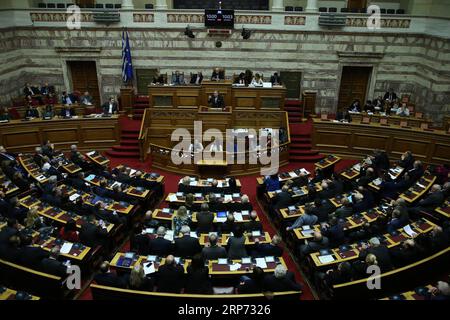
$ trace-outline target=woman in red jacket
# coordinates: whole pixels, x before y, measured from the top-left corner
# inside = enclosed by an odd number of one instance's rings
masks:
[[[75,220],[71,219],[67,223],[62,229],[61,227],[60,234],[59,232],[60,237],[66,241],[73,242],[79,242],[79,233],[78,233],[76,224]]]

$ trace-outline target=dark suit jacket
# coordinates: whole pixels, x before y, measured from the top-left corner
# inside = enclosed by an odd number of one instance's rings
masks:
[[[31,268],[36,269],[38,268],[42,260],[49,257],[49,253],[41,248],[40,247],[26,246],[21,249],[19,261],[20,264]]]
[[[185,278],[184,273],[184,269],[179,265],[171,264],[173,265],[169,265],[163,264],[165,265],[160,266],[157,273],[157,291],[162,292],[179,293],[184,286],[184,282]]]
[[[364,251],[360,254],[360,258],[365,261],[365,257],[370,253],[375,255],[377,259],[378,263],[378,265],[383,273],[392,269],[392,263],[389,250],[386,246],[382,245],[380,245],[380,246],[368,248],[367,250],[362,250]]]
[[[273,85],[275,83],[281,84],[281,80],[280,76],[276,76],[272,75],[270,79],[270,81]]]
[[[214,227],[213,229],[214,214],[210,212],[199,212],[196,217],[197,219],[197,232],[202,233],[207,233],[213,231]]]
[[[443,192],[434,192],[429,194],[423,199],[418,203],[419,206],[428,210],[434,209],[440,205],[444,202],[444,197],[442,193]]]
[[[202,250],[202,255],[205,260],[216,260],[219,258],[227,258],[227,253],[225,248],[223,247],[213,246],[215,247],[204,247]]]
[[[67,276],[67,267],[61,262],[60,261],[48,258],[46,258],[41,261],[40,268],[43,272],[54,275],[64,278]]]
[[[276,195],[274,201],[274,208],[278,209],[285,208],[291,205],[293,201],[290,193],[283,191],[277,194]]]
[[[212,293],[212,287],[211,282],[209,276],[208,268],[206,267],[199,270],[193,270],[190,265],[187,269],[186,283],[184,292],[192,294],[208,294]]]
[[[255,257],[263,257],[270,256],[281,257],[283,253],[283,250],[278,246],[273,245],[268,243],[263,243],[265,244],[258,243],[253,246],[252,256]]]
[[[393,100],[397,99],[397,97],[396,93],[393,92],[391,96],[391,98],[390,96],[390,92],[386,92],[383,98],[383,100],[387,100],[388,99]]]
[[[0,258],[6,260],[10,262],[18,262],[20,258],[21,254],[20,250],[17,248],[12,246],[8,243],[4,244],[0,244]]]
[[[224,72],[222,71],[218,71],[220,72],[213,71],[211,78],[211,80],[215,80],[217,77],[221,80],[225,79],[224,78]]]
[[[103,113],[105,114],[109,113],[109,101],[105,103],[102,106]],[[114,113],[118,112],[118,105],[115,101],[112,106],[112,113]]]
[[[101,285],[114,287],[125,288],[125,281],[114,273],[109,272],[107,273],[100,273],[96,275],[95,275],[94,279],[97,284]]]
[[[107,240],[108,234],[106,230],[98,226],[91,223],[84,223],[81,228],[79,238],[80,238],[80,242],[85,245],[93,248],[99,245],[103,245],[105,244]]]
[[[271,292],[278,292],[289,291],[293,290],[296,291],[301,289],[301,286],[294,281],[294,278],[292,273],[288,272],[284,278],[278,279],[272,274],[273,275],[268,275],[264,278],[263,285],[264,289]]]
[[[34,117],[32,118],[37,118],[39,117],[39,113],[37,109],[33,108],[29,108],[31,109],[27,109],[25,113],[25,118],[29,118]]]
[[[223,108],[225,107],[224,98],[220,95],[218,95],[217,98],[213,96],[209,99],[208,98],[208,103],[209,103],[211,107],[216,108]]]
[[[247,231],[260,231],[262,230],[262,226],[261,222],[252,220],[244,224],[244,229]]]
[[[149,249],[149,253],[152,255],[156,255],[160,257],[165,257],[173,252],[173,246],[172,242],[168,240],[161,237],[158,237],[151,240],[150,239]]]
[[[198,74],[194,74],[191,79],[190,82],[191,84],[195,84],[197,80],[198,76]],[[203,79],[203,75],[201,74],[200,73],[200,79],[199,81],[200,85]]]
[[[182,258],[192,257],[196,254],[201,252],[202,248],[200,245],[199,241],[197,238],[189,236],[190,235],[184,235],[183,237],[175,239],[174,250],[174,255],[178,257],[184,257]]]
[[[65,107],[64,109],[63,107],[60,112],[60,116],[63,117],[71,117],[76,115],[75,110],[74,108],[69,108],[67,111],[68,111],[67,113]]]

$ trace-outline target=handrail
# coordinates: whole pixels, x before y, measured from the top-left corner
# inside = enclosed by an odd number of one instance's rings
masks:
[[[144,123],[146,122],[147,114],[147,109],[148,108],[144,109],[144,112],[141,122],[140,130],[138,140],[142,140],[143,138]]]

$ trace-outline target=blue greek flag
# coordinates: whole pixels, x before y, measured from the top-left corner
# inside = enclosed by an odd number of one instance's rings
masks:
[[[122,38],[122,78],[124,83],[128,83],[132,80],[133,76],[133,70],[132,63],[130,46],[129,41],[128,31],[123,31]]]

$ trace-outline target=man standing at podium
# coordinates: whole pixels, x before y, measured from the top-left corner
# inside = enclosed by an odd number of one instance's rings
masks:
[[[213,96],[209,96],[208,100],[208,104],[213,108],[219,108],[224,109],[225,107],[224,100],[222,96],[220,95],[219,94],[217,90],[215,90]]]

